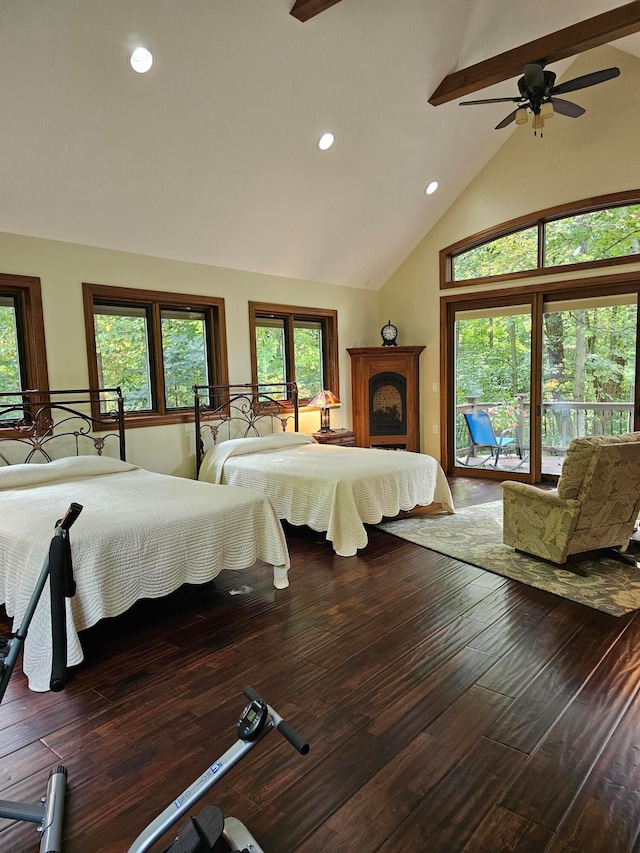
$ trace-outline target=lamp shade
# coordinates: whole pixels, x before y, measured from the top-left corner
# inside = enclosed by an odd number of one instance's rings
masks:
[[[339,407],[341,404],[338,398],[329,390],[324,389],[320,391],[311,398],[307,404],[309,408],[321,409],[320,432],[324,433],[333,432],[330,426],[330,409]]]
[[[554,110],[552,101],[547,101],[541,105],[540,115],[545,121],[553,117],[554,113]]]
[[[310,399],[308,403],[308,407],[313,407],[319,409],[335,408],[340,406],[341,404],[338,398],[329,390],[321,390]]]
[[[538,130],[542,131],[544,127],[544,118],[539,114],[534,115],[532,124],[534,131]]]

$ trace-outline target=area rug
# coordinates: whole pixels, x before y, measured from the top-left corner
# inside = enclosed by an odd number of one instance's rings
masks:
[[[640,608],[640,570],[612,559],[591,560],[578,563],[580,569],[587,572],[588,577],[582,577],[549,563],[520,554],[502,543],[502,500],[461,509],[452,515],[420,515],[384,522],[376,526],[381,530],[442,554],[502,576],[513,579],[616,616],[620,616]]]

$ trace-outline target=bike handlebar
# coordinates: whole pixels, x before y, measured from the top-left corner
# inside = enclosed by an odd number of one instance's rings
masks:
[[[56,523],[56,528],[60,528],[63,530],[68,531],[80,514],[83,508],[83,506],[73,501],[68,508],[63,518]]]
[[[248,686],[243,688],[244,695],[251,701],[257,701],[267,706],[269,712],[273,719],[276,728],[279,732],[300,754],[305,755],[309,752],[310,746],[299,733],[294,730],[252,687]]]

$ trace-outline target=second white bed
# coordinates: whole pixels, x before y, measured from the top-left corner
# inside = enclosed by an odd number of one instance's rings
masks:
[[[324,533],[339,556],[351,556],[367,545],[368,539],[364,524],[374,524],[415,507],[440,504],[443,512],[454,513],[452,496],[444,473],[438,461],[425,454],[318,444],[312,436],[288,432],[269,436],[234,439],[223,442],[206,453],[200,468],[199,479],[211,483],[220,483],[260,490],[268,496],[279,517],[295,525],[305,525]]]

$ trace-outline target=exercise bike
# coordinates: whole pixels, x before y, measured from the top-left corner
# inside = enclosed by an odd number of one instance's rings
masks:
[[[302,755],[309,753],[309,745],[288,723],[250,687],[245,687],[243,691],[249,702],[244,708],[236,725],[237,741],[212,764],[181,794],[143,830],[129,849],[127,853],[144,853],[184,815],[190,811],[195,803],[271,731],[275,729]],[[233,853],[265,853],[243,823],[233,817],[225,817],[217,807],[209,806],[198,815],[189,818],[173,842],[163,853],[203,853],[212,850],[221,837]]]
[[[0,637],[0,699],[1,703],[19,655],[24,645],[32,618],[47,581],[50,580],[50,590],[53,656],[50,683],[51,691],[60,691],[65,687],[67,651],[65,598],[75,595],[69,536],[68,531],[84,507],[72,502],[63,518],[56,522],[48,553],[19,627],[11,638]],[[62,765],[58,765],[50,771],[45,795],[40,803],[34,804],[9,801],[0,799],[0,818],[36,823],[41,834],[40,853],[61,853],[63,817],[67,778],[67,769]]]

